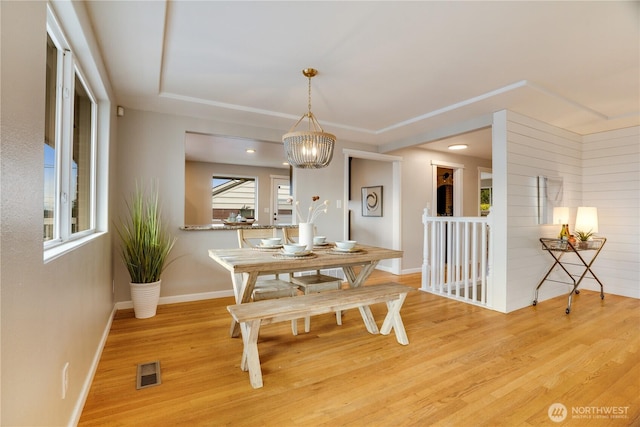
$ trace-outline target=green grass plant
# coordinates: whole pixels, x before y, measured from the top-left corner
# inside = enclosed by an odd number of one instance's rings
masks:
[[[176,240],[167,230],[162,221],[157,186],[152,186],[151,190],[147,192],[142,186],[136,184],[136,190],[126,203],[128,218],[120,223],[116,228],[121,240],[121,256],[128,270],[132,283],[152,283],[160,280],[162,272],[167,265],[167,260]]]

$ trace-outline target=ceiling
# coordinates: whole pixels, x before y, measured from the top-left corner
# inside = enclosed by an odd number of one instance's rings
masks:
[[[586,134],[640,124],[640,2],[633,1],[575,2],[338,1],[305,2],[235,1],[87,1],[86,5],[118,105],[128,108],[196,117],[268,129],[279,135],[285,133],[307,109],[307,80],[300,71],[310,66],[320,71],[312,81],[312,110],[324,128],[343,140],[375,145],[380,153],[415,144],[437,150],[452,144],[443,138],[488,116],[505,108],[581,134]],[[490,129],[459,136],[474,143],[464,155],[490,156]]]

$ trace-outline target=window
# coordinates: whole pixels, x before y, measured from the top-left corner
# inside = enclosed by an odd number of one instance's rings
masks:
[[[212,181],[212,220],[220,220],[228,218],[230,214],[236,215],[239,213],[246,218],[255,218],[256,194],[256,178],[213,176]]]
[[[44,195],[43,236],[45,249],[89,234],[95,231],[95,217],[96,123],[97,103],[52,13],[49,10],[47,24],[47,39],[44,158]]]

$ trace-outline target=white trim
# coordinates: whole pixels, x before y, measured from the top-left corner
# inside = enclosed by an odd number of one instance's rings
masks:
[[[84,71],[82,62],[73,52],[66,36],[67,32],[61,25],[50,5],[47,3],[47,34],[53,42],[57,51],[57,77],[55,95],[56,110],[55,125],[55,165],[53,178],[55,182],[53,228],[52,239],[43,241],[43,256],[45,261],[59,256],[80,245],[67,245],[68,242],[93,236],[98,222],[96,205],[97,201],[98,137],[99,114],[97,98],[92,85]],[[76,80],[86,93],[91,106],[89,132],[90,157],[88,161],[89,186],[86,192],[89,199],[89,208],[87,214],[89,222],[87,229],[73,232],[72,227],[72,213],[73,207],[71,201],[73,190],[72,179],[74,136],[74,97],[77,91]],[[92,58],[87,59],[89,67],[93,63]],[[97,80],[102,83],[98,75]]]
[[[112,326],[113,320],[117,311],[116,304],[114,306],[103,331],[100,341],[98,345],[87,374],[83,383],[82,388],[74,405],[68,425],[69,426],[77,426],[79,422],[84,406],[88,397],[93,380],[97,371],[98,366]]]
[[[401,250],[402,246],[402,209],[401,202],[402,198],[401,167],[402,157],[371,152],[348,149],[343,149],[344,161],[344,177],[343,206],[348,206],[348,199],[350,180],[346,177],[349,177],[349,158],[356,158],[381,161],[392,162],[392,187],[391,214],[393,226],[392,229],[392,249]],[[400,274],[401,270],[402,258],[396,258],[391,260],[391,269],[388,271],[393,274]],[[348,209],[345,208],[343,218],[343,236],[347,237],[349,224],[348,217]]]
[[[159,305],[199,301],[209,299],[216,299],[228,297],[234,297],[233,290],[227,290],[223,291],[214,291],[201,293],[170,296],[164,297],[160,297],[159,301]],[[115,307],[117,310],[124,309],[128,309],[133,308],[133,303],[130,299],[129,301],[123,301],[115,303]]]
[[[431,165],[456,169],[456,168],[463,169],[465,168],[464,164],[455,163],[451,162],[436,160],[431,160]]]
[[[357,158],[374,160],[387,161],[397,161],[401,162],[403,159],[402,157],[372,152],[349,149],[344,148],[343,153],[349,157],[353,157]]]
[[[437,216],[437,188],[438,184],[437,179],[437,168],[440,167],[449,168],[453,169],[453,182],[454,188],[453,190],[454,198],[453,202],[454,208],[453,216],[462,216],[463,208],[463,173],[465,166],[462,164],[436,160],[431,160],[432,170],[432,181],[433,185],[432,192],[432,206],[436,206],[435,210]]]
[[[270,197],[269,208],[270,210],[268,214],[269,216],[269,224],[274,226],[274,215],[278,212],[277,199],[277,190],[275,187],[277,180],[284,180],[288,182],[290,187],[292,184],[291,180],[289,176],[279,175],[275,175],[271,174],[270,177]],[[292,204],[291,223],[294,224],[295,208],[294,202]],[[258,219],[258,210],[256,205],[256,219]]]
[[[77,248],[86,244],[91,241],[100,237],[107,233],[103,231],[97,231],[93,233],[73,240],[66,241],[50,248],[45,248],[43,256],[43,261],[45,264]]]

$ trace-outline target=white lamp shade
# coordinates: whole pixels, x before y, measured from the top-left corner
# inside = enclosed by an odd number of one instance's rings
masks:
[[[561,224],[559,225],[568,224],[569,222],[569,208],[567,207],[554,207],[553,210],[553,224]]]
[[[598,224],[597,207],[578,207],[575,225],[574,228],[576,231],[598,233]]]

